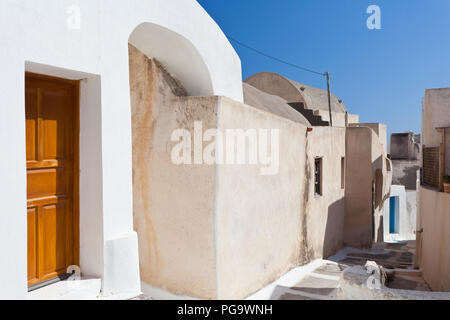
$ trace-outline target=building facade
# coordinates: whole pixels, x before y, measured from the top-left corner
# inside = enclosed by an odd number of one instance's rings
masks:
[[[377,124],[358,124],[358,116],[349,114],[342,101],[333,95],[330,120],[326,91],[306,86],[272,73],[256,74],[242,84],[240,59],[218,26],[194,0],[161,1],[84,0],[74,1],[48,0],[36,2],[7,0],[0,3],[0,27],[8,32],[2,33],[2,98],[0,124],[0,143],[8,153],[2,158],[0,192],[5,208],[0,214],[0,238],[6,259],[0,262],[0,298],[26,299],[28,290],[67,275],[72,266],[80,266],[82,279],[97,279],[101,285],[98,293],[103,297],[128,298],[143,292],[156,296],[168,291],[174,296],[189,296],[206,299],[234,299],[245,298],[297,266],[332,255],[345,246],[368,247],[383,239],[382,207],[389,194],[391,179],[391,164],[386,154],[385,126]]]
[[[242,102],[241,69],[239,58],[220,29],[196,1],[151,1],[91,0],[69,1],[54,0],[36,1],[7,1],[0,2],[0,26],[2,31],[1,70],[2,98],[0,128],[0,145],[7,150],[8,157],[2,157],[0,194],[6,206],[0,215],[0,237],[5,258],[0,264],[0,298],[26,298],[28,284],[62,273],[68,264],[79,264],[83,274],[102,279],[102,290],[105,295],[127,294],[134,295],[140,292],[140,279],[137,235],[133,229],[132,156],[132,139],[128,47],[130,43],[166,64],[169,71],[182,81],[190,95],[223,95]],[[36,102],[48,98],[48,107],[60,105],[65,98],[78,107],[79,123],[71,123],[76,141],[57,131],[58,114],[53,113],[52,109],[36,114]],[[62,249],[59,240],[64,234],[58,213],[64,211],[53,199],[61,198],[69,189],[72,197],[78,198],[78,206],[67,203],[67,218],[74,221],[66,226],[73,235],[67,241],[68,249]],[[62,148],[70,144],[79,144],[68,153],[78,164],[70,178],[56,175],[65,167],[59,163],[64,154],[55,150],[58,140]],[[39,179],[34,187],[26,184],[33,172],[32,165],[38,165],[48,176]],[[39,153],[32,147],[31,136],[38,125],[42,127],[38,133],[42,139],[36,143]],[[66,81],[70,81],[80,94],[67,93]],[[42,264],[36,264],[36,269],[28,268],[29,263],[37,260],[35,255],[40,255]],[[41,202],[42,206],[35,210],[36,200],[47,197],[50,202]],[[75,195],[73,181],[78,179],[79,194]],[[67,188],[55,185],[60,181],[69,184]],[[71,119],[66,113],[78,111],[70,109],[60,116]],[[37,243],[39,239],[48,246],[43,247]],[[27,252],[27,248],[35,248],[36,252]],[[49,77],[46,83],[41,75]],[[26,74],[32,79],[29,83]]]
[[[419,193],[419,207],[417,227],[419,231],[417,235],[417,264],[422,269],[424,278],[434,291],[450,291],[450,255],[448,249],[450,242],[449,232],[450,194],[443,192],[444,176],[450,175],[450,169],[448,165],[450,157],[450,104],[450,88],[426,89],[422,109],[422,148],[423,152],[422,175],[422,182]]]
[[[411,132],[393,133],[390,138],[390,149],[389,158],[391,159],[393,172],[392,185],[390,198],[384,208],[385,241],[415,240],[416,236],[415,234],[417,221],[417,186],[420,181],[420,171],[422,160],[422,155],[420,139],[420,134],[417,135]]]

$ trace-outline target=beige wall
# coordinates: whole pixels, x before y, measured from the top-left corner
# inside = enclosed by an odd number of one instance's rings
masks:
[[[367,126],[359,127],[348,127],[346,137],[347,175],[347,181],[345,193],[345,219],[344,244],[357,247],[370,247],[374,241],[383,241],[384,236],[383,231],[383,207],[384,201],[388,198],[392,179],[392,171],[388,172],[389,162],[384,151],[384,147],[380,142],[378,135],[372,129]],[[374,203],[375,207],[373,211],[372,204],[372,183],[375,187]],[[374,219],[374,227],[372,227],[372,216]]]
[[[445,129],[445,161],[444,174],[446,175],[450,175],[450,129]]]
[[[342,113],[338,112],[332,112],[332,114],[333,126],[338,127],[346,127],[346,121],[348,121],[348,124],[355,124],[359,123],[359,115],[349,114]],[[325,121],[329,121],[330,118],[328,110],[314,110],[314,114],[317,115],[321,116],[322,120]]]
[[[305,191],[307,200],[303,218],[307,223],[302,235],[307,239],[305,246],[305,250],[307,254],[303,259],[304,262],[319,258],[325,258],[331,256],[343,247],[344,217],[344,197],[345,189],[341,188],[341,159],[345,157],[345,139],[346,129],[333,127],[314,127],[312,132],[308,133],[307,146],[306,152],[307,156],[307,161],[306,174],[309,182]],[[316,157],[322,158],[323,174],[322,181],[323,191],[322,196],[315,195],[314,182],[314,162]]]
[[[348,114],[348,124],[355,124],[359,123],[359,115],[353,114]]]
[[[387,129],[386,125],[378,123],[351,123],[350,126],[354,127],[358,127],[365,126],[371,128],[377,135],[379,139],[379,141],[382,146],[383,150],[386,155],[388,154],[387,147]]]
[[[343,113],[332,112],[332,114],[333,126],[340,127],[345,127],[346,125],[346,115],[347,114]],[[325,121],[330,121],[329,111],[327,110],[314,110],[314,114],[320,116],[321,116],[322,120]]]
[[[259,165],[218,165],[217,170],[216,193],[216,221],[217,243],[218,283],[219,296],[223,299],[243,298],[256,291],[298,265],[300,257],[305,254],[302,250],[301,241],[303,202],[306,127],[226,98],[221,98],[218,127],[221,131],[229,128],[254,129],[280,129],[280,147],[279,174],[271,176],[261,176]]]
[[[218,270],[218,284],[219,296],[224,299],[235,298],[243,298],[273,281],[291,269],[315,259],[330,256],[343,247],[344,203],[344,190],[340,186],[341,158],[345,156],[345,128],[315,127],[307,134],[304,126],[225,98],[220,98],[219,128],[278,128],[280,132],[280,170],[278,175],[270,176],[260,176],[258,166],[234,166],[224,165],[218,166],[216,197],[216,219]],[[323,157],[323,196],[314,195],[314,161],[316,157]]]
[[[186,97],[184,89],[153,60],[149,59],[130,46],[130,84],[132,96],[134,225],[139,239],[141,278],[144,283],[182,295],[214,299],[232,299],[243,298],[260,289],[293,268],[317,258],[328,257],[343,247],[345,230],[358,245],[364,244],[368,231],[365,225],[370,219],[371,187],[374,164],[383,166],[384,161],[378,161],[376,152],[383,153],[377,135],[369,128],[314,127],[310,133],[303,125],[223,97]],[[203,129],[217,128],[223,132],[227,129],[279,129],[279,173],[271,176],[261,176],[261,165],[174,165],[170,158],[171,150],[176,143],[169,140],[174,129],[187,128],[193,136],[193,125],[196,120],[203,121]],[[323,157],[323,196],[314,195],[314,157]],[[341,157],[346,157],[346,190],[341,188]],[[351,214],[349,221],[346,212],[348,202]],[[343,198],[349,194],[352,201]]]
[[[193,132],[193,122],[198,119],[203,120],[204,128],[215,127],[217,119],[217,97],[199,98],[174,96],[172,90],[180,90],[156,65],[154,61],[147,58],[132,47],[130,53],[130,76],[133,134],[133,193],[134,227],[138,234],[141,277],[142,281],[149,285],[162,288],[178,294],[190,295],[202,298],[216,298],[216,276],[214,230],[214,190],[215,166],[178,166],[173,164],[170,157],[172,148],[176,143],[170,141],[172,131],[178,128],[186,128]]]
[[[375,229],[374,242],[384,242],[383,208],[385,201],[389,199],[392,180],[392,162],[387,158],[386,149],[386,144],[382,144],[383,140],[376,133],[372,135],[372,150],[371,154],[372,160],[372,175],[375,186]],[[384,142],[386,142],[386,125],[380,125],[379,128],[382,138],[384,131]],[[378,178],[380,178],[380,184],[378,184]]]
[[[425,92],[425,96],[423,101],[422,114],[422,144],[427,147],[437,147],[441,142],[441,138],[440,133],[436,131],[436,127],[450,127],[450,88],[444,88],[440,89],[427,89]]]
[[[433,291],[450,291],[450,220],[450,194],[438,192],[432,189],[421,186],[419,190],[420,194],[420,225],[423,229],[420,265],[424,278]]]
[[[366,173],[372,172],[371,165],[371,142],[372,129],[365,127],[357,127],[353,128],[349,127],[346,133],[346,148],[347,168],[345,197],[344,244],[357,247],[364,246],[370,246],[372,242],[371,237],[372,232],[371,223],[371,212],[372,194],[371,190],[372,182],[372,177]]]

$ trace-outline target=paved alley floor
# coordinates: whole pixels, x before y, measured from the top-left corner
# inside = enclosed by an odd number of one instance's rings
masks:
[[[415,245],[415,241],[407,241],[407,242],[375,244],[371,250],[361,250],[349,248],[345,248],[337,254],[329,259],[311,263],[311,265],[317,264],[310,270],[306,270],[298,275],[298,280],[293,285],[288,283],[293,281],[294,275],[291,276],[289,280],[282,278],[249,298],[253,299],[290,300],[336,300],[340,276],[344,270],[352,266],[359,265],[364,266],[367,261],[374,261],[388,270],[393,269],[397,270],[395,276],[388,282],[388,287],[396,289],[430,291],[429,287],[421,277],[419,272],[413,272],[414,255]],[[288,274],[284,278],[289,278]],[[296,269],[291,272],[295,273]]]
[[[296,268],[286,274],[276,281],[247,298],[249,300],[336,300],[337,296],[340,277],[344,270],[355,265],[359,265],[364,266],[367,261],[374,261],[388,270],[396,269],[396,275],[388,282],[388,287],[396,289],[431,291],[420,275],[420,271],[413,271],[414,256],[415,248],[415,240],[395,243],[378,243],[373,245],[372,249],[362,250],[350,248],[346,248],[326,260],[316,260],[304,266]],[[142,295],[132,300],[152,300],[154,297],[147,295]]]

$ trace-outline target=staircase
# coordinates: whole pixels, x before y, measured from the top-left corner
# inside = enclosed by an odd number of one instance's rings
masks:
[[[314,111],[309,109],[305,109],[304,103],[300,102],[293,102],[287,104],[289,105],[298,112],[302,114],[310,123],[313,126],[329,126],[329,122],[327,121],[322,120],[322,116],[314,115]]]

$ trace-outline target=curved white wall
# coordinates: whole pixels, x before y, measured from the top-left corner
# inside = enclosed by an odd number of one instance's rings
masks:
[[[152,58],[156,58],[170,73],[176,79],[177,79],[186,90],[189,95],[194,96],[209,96],[214,94],[211,78],[207,66],[196,48],[185,38],[174,32],[155,24],[149,23],[143,23],[134,30],[130,37],[129,42],[137,48],[147,56]]]

